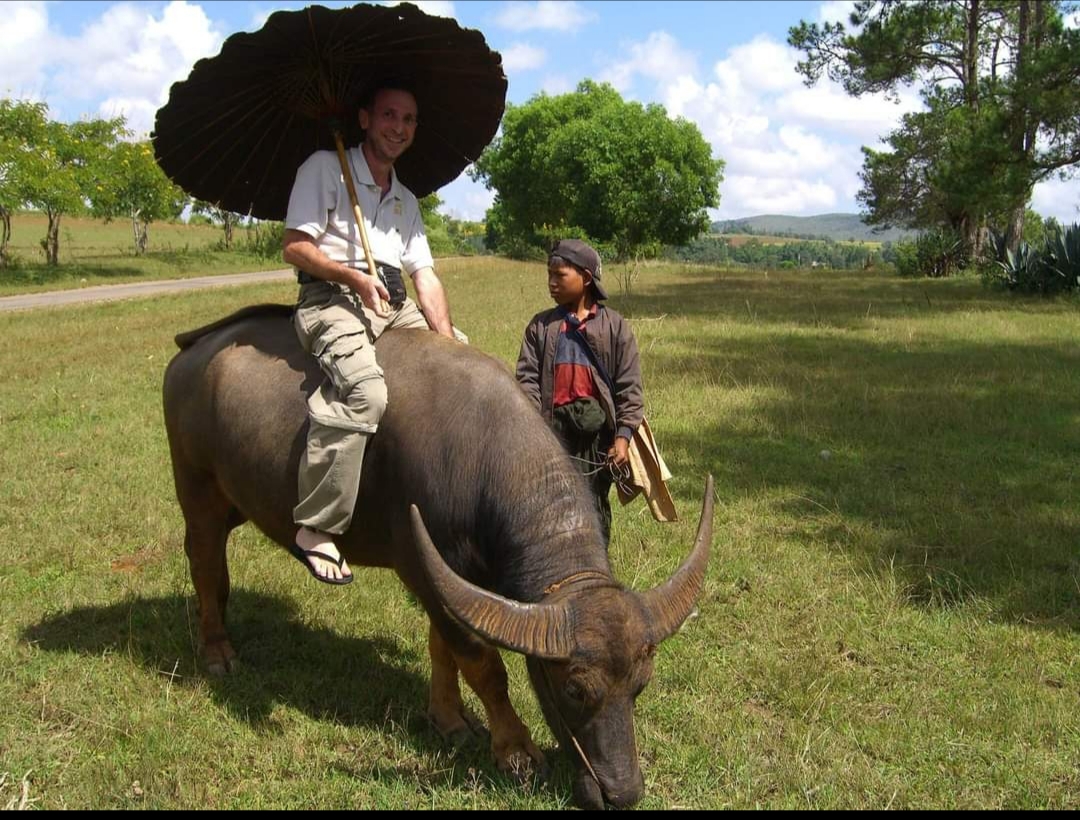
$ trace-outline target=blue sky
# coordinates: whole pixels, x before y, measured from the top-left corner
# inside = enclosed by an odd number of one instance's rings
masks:
[[[427,12],[456,18],[461,25],[482,31],[490,45],[501,53],[509,83],[508,102],[522,104],[541,91],[551,94],[569,92],[585,77],[612,83],[626,99],[663,104],[671,116],[682,116],[696,123],[726,167],[716,219],[771,213],[799,215],[855,211],[862,145],[878,146],[878,138],[894,128],[902,114],[920,107],[915,91],[901,92],[899,105],[877,98],[852,99],[827,80],[808,90],[793,69],[797,56],[786,44],[787,30],[800,21],[844,20],[851,3],[839,0],[771,0],[767,2],[572,2],[488,2],[417,2]],[[167,2],[16,2],[0,5],[0,95],[47,101],[53,118],[70,122],[84,115],[125,116],[135,131],[148,132],[171,84],[186,77],[196,60],[217,53],[228,34],[258,28],[273,10],[305,7],[305,2],[174,0]],[[1080,180],[1042,184],[1035,190],[1034,209],[1065,222],[1080,221]],[[444,212],[466,219],[481,219],[493,194],[463,176],[440,191]]]

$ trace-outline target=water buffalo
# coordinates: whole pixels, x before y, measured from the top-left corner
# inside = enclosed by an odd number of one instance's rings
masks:
[[[337,543],[352,566],[392,567],[430,615],[429,648],[432,664],[429,716],[438,731],[451,738],[472,731],[457,682],[459,671],[485,707],[494,758],[503,771],[544,765],[543,757],[509,701],[506,671],[496,646],[523,653],[534,689],[551,730],[575,762],[574,802],[588,808],[632,806],[644,791],[633,725],[633,703],[651,677],[654,651],[691,613],[703,582],[712,534],[712,482],[708,478],[696,542],[688,558],[665,584],[642,594],[625,589],[612,577],[598,519],[584,481],[503,363],[472,348],[425,331],[395,330],[381,336],[376,353],[386,373],[390,404],[365,458],[355,524]],[[181,350],[168,365],[164,380],[164,409],[178,499],[186,522],[185,546],[200,612],[200,642],[210,672],[226,673],[236,656],[223,626],[229,587],[225,542],[231,529],[248,520],[278,544],[290,545],[296,529],[290,514],[297,500],[297,467],[306,432],[306,397],[322,379],[316,363],[297,344],[287,305],[252,306],[208,326],[176,336]]]

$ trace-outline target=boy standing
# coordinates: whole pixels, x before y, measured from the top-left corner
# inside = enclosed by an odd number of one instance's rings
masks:
[[[608,498],[614,475],[628,471],[628,445],[643,417],[643,392],[638,349],[631,328],[620,314],[602,303],[608,296],[601,283],[601,262],[598,252],[580,239],[561,240],[550,253],[547,266],[548,291],[558,307],[536,314],[526,327],[516,370],[517,381],[551,426],[590,483],[600,516],[606,545],[610,538],[611,510]]]

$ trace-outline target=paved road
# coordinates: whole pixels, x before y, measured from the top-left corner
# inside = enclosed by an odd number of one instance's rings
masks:
[[[230,286],[265,281],[294,279],[295,274],[291,269],[197,277],[185,279],[98,286],[4,297],[0,297],[0,312],[5,311],[23,310],[79,303],[115,300],[212,287]]]

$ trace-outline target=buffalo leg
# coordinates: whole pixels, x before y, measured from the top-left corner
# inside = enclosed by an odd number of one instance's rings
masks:
[[[432,659],[432,688],[430,709],[437,727],[441,717],[452,730],[456,720],[459,731],[467,722],[457,682],[458,670],[483,704],[490,729],[492,751],[500,770],[519,776],[527,774],[536,765],[542,772],[545,765],[543,756],[532,740],[528,729],[520,719],[509,700],[507,673],[499,652],[494,647],[475,645],[477,652],[464,653],[455,651],[432,626],[429,636],[429,648]]]
[[[230,586],[227,562],[226,543],[231,526],[230,517],[231,505],[210,477],[195,481],[183,481],[177,476],[178,499],[186,521],[185,550],[198,602],[199,616],[199,643],[208,671],[213,675],[223,675],[231,670],[236,654],[227,636],[224,621]]]
[[[461,695],[458,677],[459,671],[454,656],[434,625],[429,626],[429,651],[432,663],[431,686],[428,714],[429,719],[442,737],[460,748],[475,736],[487,736],[487,730],[464,705]]]

